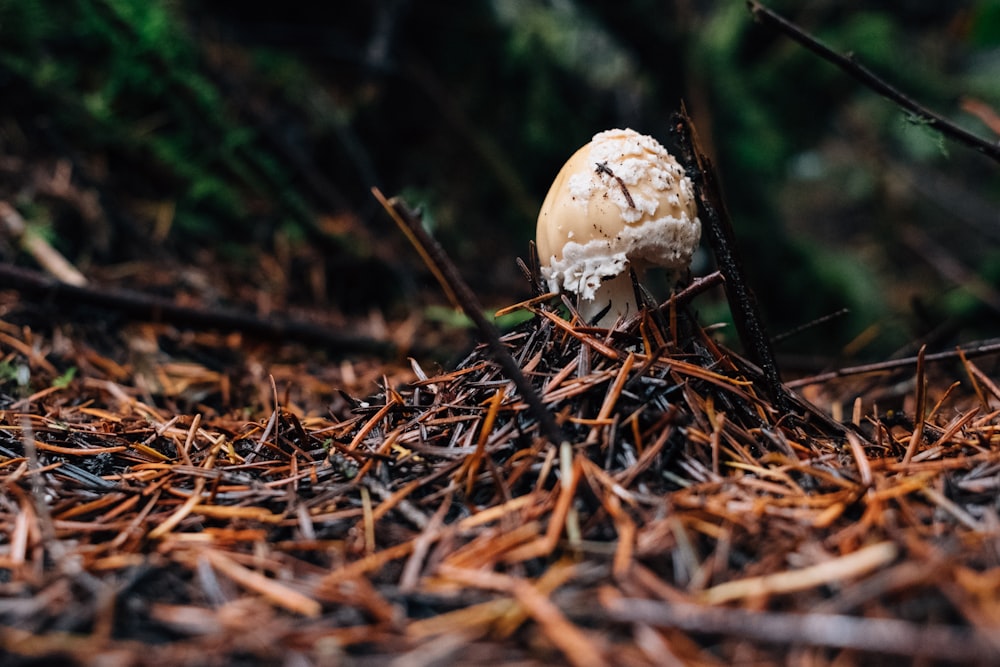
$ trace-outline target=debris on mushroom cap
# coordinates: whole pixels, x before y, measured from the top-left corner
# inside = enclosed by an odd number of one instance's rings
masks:
[[[536,240],[543,275],[552,290],[574,292],[584,299],[593,300],[602,280],[622,274],[630,265],[639,270],[654,266],[677,270],[687,269],[699,241],[700,229],[691,181],[673,156],[655,139],[629,129],[600,132],[569,159],[557,176],[544,201],[538,217]]]

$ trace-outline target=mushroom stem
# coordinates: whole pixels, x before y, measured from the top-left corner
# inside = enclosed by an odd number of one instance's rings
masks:
[[[579,298],[577,305],[578,311],[582,319],[587,323],[598,327],[611,328],[623,316],[634,314],[638,310],[630,271],[626,270],[611,278],[604,280],[595,291],[593,299]],[[596,317],[606,308],[607,312],[595,321]]]

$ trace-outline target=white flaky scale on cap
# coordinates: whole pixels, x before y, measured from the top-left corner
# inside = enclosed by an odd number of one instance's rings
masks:
[[[578,311],[587,322],[610,305],[607,313],[595,324],[609,327],[622,316],[634,313],[637,307],[628,268],[633,268],[638,273],[654,265],[678,272],[688,269],[701,232],[691,181],[673,156],[655,139],[629,129],[600,132],[565,163],[547,194],[538,217],[536,240],[543,276],[551,290],[578,294]]]

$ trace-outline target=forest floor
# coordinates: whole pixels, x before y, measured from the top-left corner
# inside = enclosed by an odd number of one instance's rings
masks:
[[[885,659],[988,664],[1000,660],[1000,513],[1000,392],[994,382],[996,355],[956,354],[944,360],[903,361],[864,373],[793,383],[792,414],[781,412],[761,390],[757,369],[715,341],[681,304],[654,310],[615,333],[568,323],[548,302],[525,305],[531,318],[504,334],[504,345],[555,420],[561,441],[554,440],[484,345],[456,363],[409,359],[412,349],[459,348],[462,339],[416,319],[387,322],[376,316],[325,325],[393,342],[395,354],[363,354],[316,343],[274,342],[235,331],[214,331],[122,316],[7,291],[0,326],[0,654],[3,664],[201,665],[446,664],[883,664]]]
[[[505,62],[507,32],[480,3],[424,4],[399,31],[405,1],[330,7],[322,21],[312,3],[278,22],[231,2],[195,13],[201,3],[75,3],[63,16],[8,2],[13,49],[0,63],[7,104],[0,118],[0,665],[159,665],[765,665],[1000,664],[1000,342],[953,345],[973,306],[947,321],[915,285],[930,279],[967,288],[993,318],[1000,296],[977,272],[996,226],[980,163],[951,158],[937,191],[927,163],[888,149],[867,99],[813,114],[843,134],[828,142],[832,161],[875,195],[795,188],[795,217],[820,220],[839,244],[856,227],[884,227],[841,268],[879,255],[900,303],[910,303],[932,348],[845,370],[829,353],[776,379],[721,343],[719,324],[695,315],[719,310],[718,286],[661,304],[611,332],[572,320],[558,298],[533,299],[507,257],[508,225],[532,219],[534,183],[561,145],[630,101],[581,62],[579,76],[541,51]],[[793,145],[808,110],[787,51],[750,32],[746,47],[726,46],[719,76],[719,115],[747,116],[753,159],[729,177],[758,189],[757,173]],[[473,285],[487,303],[509,303],[519,319],[493,348],[450,310],[418,257],[368,196],[394,172],[413,196],[428,195],[440,239],[475,238],[463,260],[481,270]],[[686,33],[672,21],[651,21],[644,2],[598,10],[629,42],[657,45]],[[752,18],[781,29],[883,96],[887,88],[853,58],[827,53],[755,1]],[[998,160],[996,141],[976,139],[892,94],[912,125],[929,125]],[[912,24],[956,37],[974,24],[966,10],[946,20],[920,10]],[[891,254],[882,235],[928,222],[951,251],[914,232],[898,243],[918,252]],[[748,74],[789,97],[757,108],[738,68],[759,58]],[[680,93],[660,80],[644,113],[661,119]],[[638,80],[656,81],[665,58],[658,45]],[[814,281],[771,272],[809,299]],[[174,23],[164,6],[191,6],[190,21]],[[841,85],[816,77],[819,105]],[[546,91],[497,101],[496,90]],[[982,121],[1000,132],[991,107],[981,106]],[[524,153],[506,149],[500,137],[519,137]],[[824,155],[804,144],[794,155]],[[498,63],[514,77],[499,83]]]

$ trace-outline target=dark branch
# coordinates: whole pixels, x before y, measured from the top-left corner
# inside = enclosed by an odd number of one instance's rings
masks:
[[[392,343],[364,337],[347,335],[315,323],[275,318],[263,319],[248,313],[217,309],[200,309],[182,306],[171,300],[131,290],[69,285],[35,271],[0,263],[0,289],[10,289],[68,309],[83,306],[97,308],[122,315],[130,319],[164,322],[183,328],[212,329],[235,331],[257,338],[282,341],[294,340],[303,343],[321,345],[336,353],[368,353],[382,355],[392,355],[395,347]]]
[[[630,208],[635,209],[636,207],[633,199],[623,179],[615,174],[607,165],[607,162],[597,162],[595,170],[598,173],[608,175],[615,179],[621,190]]]
[[[762,371],[765,385],[764,389],[771,401],[784,413],[793,412],[792,405],[782,384],[780,375],[768,335],[754,295],[747,282],[737,249],[733,228],[716,182],[714,169],[709,159],[701,150],[685,109],[674,117],[674,131],[689,175],[695,186],[699,212],[705,234],[723,278],[727,299],[741,343],[749,357]]]
[[[928,126],[940,132],[947,137],[1000,162],[1000,144],[990,142],[962,128],[932,111],[895,88],[859,63],[850,55],[840,55],[795,24],[754,0],[748,0],[747,4],[754,19],[760,23],[779,30],[792,39],[825,60],[833,64],[869,88],[917,117]]]
[[[858,375],[889,371],[915,366],[918,362],[919,356],[908,357],[843,368],[836,370],[787,382],[787,387],[793,388],[822,383],[839,378]],[[924,355],[924,362],[951,361],[966,358],[1000,354],[1000,342],[993,340],[980,342],[957,348],[953,350],[927,354]]]
[[[683,602],[666,603],[653,600],[615,597],[606,594],[600,602],[612,619],[626,623],[638,623],[710,634],[728,635],[781,644],[800,644],[831,647],[932,660],[994,664],[1000,652],[984,631],[938,624],[922,625],[892,618],[864,618],[839,614],[766,612],[700,605]]]
[[[462,278],[457,268],[437,242],[425,230],[420,220],[397,198],[387,200],[377,188],[372,189],[374,195],[409,239],[437,279],[450,300],[470,318],[489,345],[494,359],[501,367],[507,378],[513,382],[529,409],[538,421],[542,435],[555,445],[560,444],[564,438],[551,413],[545,406],[501,340],[497,329],[485,316],[481,305],[471,289]]]

